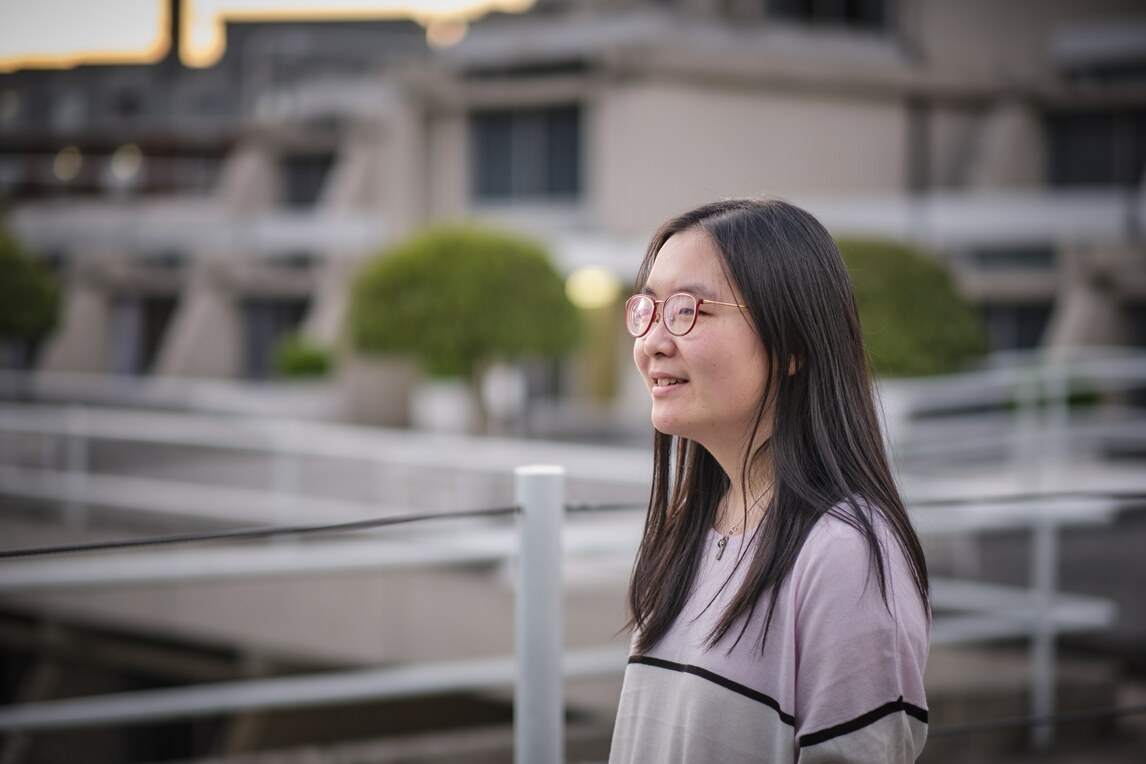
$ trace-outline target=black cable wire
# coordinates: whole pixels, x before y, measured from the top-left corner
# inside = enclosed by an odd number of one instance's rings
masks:
[[[933,726],[928,728],[928,737],[970,734],[1018,728],[1026,728],[1056,724],[1116,718],[1146,713],[1146,703],[1120,707],[1066,711],[1046,716],[1032,717],[1019,717],[981,721],[962,724]]]
[[[148,546],[226,540],[270,538],[281,536],[353,531],[430,520],[496,516],[517,513],[521,508],[514,506],[432,513],[420,513],[387,516],[343,523],[287,526],[271,526],[189,534],[182,534],[19,549],[0,550],[0,560],[109,550]],[[1131,506],[1146,504],[1146,493],[1132,492],[1114,492],[1092,493],[1076,491],[1050,493],[1015,494],[993,497],[970,497],[955,499],[936,499],[912,502],[911,506],[959,505],[979,503],[1007,503],[1040,499],[1079,498],[1108,498],[1117,500]],[[646,508],[644,504],[635,502],[591,503],[566,504],[566,509],[572,513],[595,511],[629,510]]]
[[[0,550],[0,559],[53,555],[147,546],[225,540],[270,538],[280,536],[343,532],[382,527],[432,520],[503,516],[517,513],[521,509],[515,506],[433,513],[418,513],[387,516],[340,523],[285,526],[269,526],[190,534],[181,534],[19,549]]]
[[[343,523],[293,526],[270,526],[188,534],[181,534],[29,548],[0,550],[0,559],[45,556],[157,545],[167,545],[224,540],[246,540],[291,535],[302,535],[353,531],[422,521],[474,517],[490,517],[520,512],[520,507],[497,507],[485,509],[387,516]],[[581,503],[567,505],[566,510],[573,512],[643,509],[645,505],[633,503]]]

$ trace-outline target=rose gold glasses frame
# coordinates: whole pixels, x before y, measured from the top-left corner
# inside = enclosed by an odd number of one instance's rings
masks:
[[[625,322],[631,336],[638,338],[645,336],[651,329],[654,323],[660,320],[664,304],[675,297],[683,295],[691,298],[695,301],[697,310],[702,305],[706,304],[742,308],[748,308],[744,304],[724,302],[697,297],[687,292],[678,292],[670,295],[663,300],[654,300],[649,295],[639,294],[631,296],[625,303]],[[629,318],[634,302],[640,300],[650,300],[653,304],[653,314],[646,327],[638,334],[634,334],[629,327]],[[675,332],[666,325],[666,330],[674,336],[685,336],[695,327],[697,315],[694,311],[692,319],[687,329],[680,333]]]

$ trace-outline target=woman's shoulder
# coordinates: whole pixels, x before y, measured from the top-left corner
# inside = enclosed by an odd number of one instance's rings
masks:
[[[863,499],[842,500],[824,511],[809,531],[805,544],[846,543],[867,545],[868,534],[863,529],[868,528],[882,541],[888,532],[887,521],[882,511],[875,505]]]
[[[869,566],[872,560],[872,553],[876,544],[881,557],[897,557],[901,555],[901,545],[895,542],[894,533],[887,518],[877,506],[863,499],[841,501],[824,512],[809,531],[798,559],[798,564],[819,566],[827,563],[829,568],[841,572]]]

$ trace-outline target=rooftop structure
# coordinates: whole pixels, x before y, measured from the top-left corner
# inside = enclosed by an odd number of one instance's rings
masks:
[[[740,194],[783,196],[811,208],[835,232],[914,239],[948,261],[986,317],[994,349],[1146,343],[1146,207],[1141,190],[1146,153],[1146,37],[1138,3],[1071,0],[1015,5],[914,0],[829,4],[772,0],[546,0],[522,15],[490,15],[450,48],[431,48],[414,22],[230,23],[225,58],[208,70],[190,70],[173,64],[17,72],[0,76],[0,193],[7,199],[9,224],[65,277],[68,299],[63,324],[25,362],[42,371],[255,379],[269,375],[274,341],[296,329],[329,346],[340,341],[348,278],[359,259],[421,224],[442,219],[474,216],[525,229],[549,241],[563,272],[602,265],[627,284],[651,229],[667,216],[704,200]]]

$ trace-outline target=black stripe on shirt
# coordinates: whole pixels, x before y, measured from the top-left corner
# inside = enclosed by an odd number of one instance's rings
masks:
[[[686,664],[680,664],[656,658],[645,656],[633,656],[628,660],[630,664],[636,663],[684,673],[694,675],[719,685],[731,691],[758,702],[762,703],[775,711],[783,723],[794,727],[795,719],[793,715],[782,711],[778,702],[772,697],[746,686],[740,684],[718,674],[697,666]]]
[[[858,730],[869,725],[890,714],[902,712],[926,724],[928,720],[928,711],[912,704],[906,703],[901,695],[898,700],[887,703],[852,720],[826,729],[800,736],[799,741],[800,747],[809,747]]]

